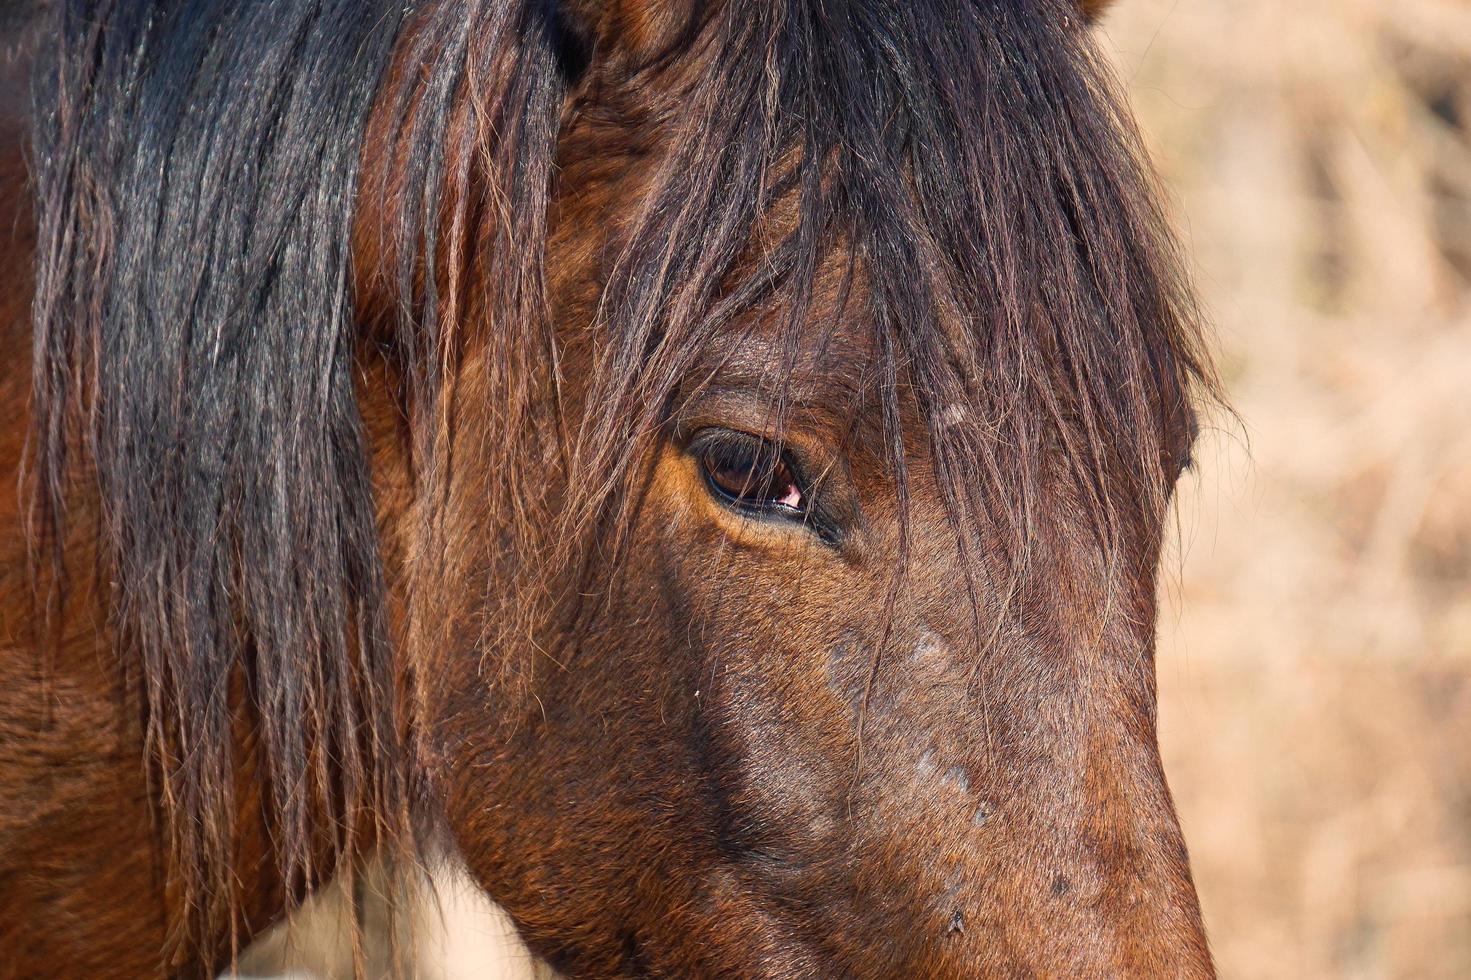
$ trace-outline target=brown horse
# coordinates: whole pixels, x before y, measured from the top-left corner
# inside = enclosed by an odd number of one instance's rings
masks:
[[[535,951],[569,976],[1209,976],[1212,971],[1184,847],[1155,746],[1155,577],[1169,500],[1210,385],[1194,309],[1132,126],[1075,0],[54,0],[20,53],[35,81],[28,133],[12,135],[4,175],[0,494],[0,973],[19,977],[207,975],[311,890],[385,852],[407,861],[452,848]]]

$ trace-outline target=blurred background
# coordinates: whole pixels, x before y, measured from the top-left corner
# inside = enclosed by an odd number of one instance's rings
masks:
[[[1181,484],[1176,552],[1165,562],[1159,665],[1162,743],[1223,978],[1471,978],[1471,0],[1121,0],[1100,26],[1103,47],[1116,61],[1165,184],[1211,320],[1232,410],[1208,423],[1194,470]],[[441,886],[448,927],[422,922],[424,977],[542,976],[474,891],[448,876]],[[286,965],[332,976],[350,956],[327,908],[302,931],[328,940],[284,959],[280,932],[259,946],[244,972],[270,973]],[[488,950],[506,949],[502,967],[488,967]]]
[[[1471,1],[1447,0],[1121,0],[1102,22],[1102,41],[1125,80],[1196,269],[1236,420],[1219,414],[1182,486],[1177,556],[1165,564],[1160,654],[1161,737],[1219,967],[1227,978],[1471,978]]]

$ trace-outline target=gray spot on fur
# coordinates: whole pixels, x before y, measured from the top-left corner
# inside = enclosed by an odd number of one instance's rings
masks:
[[[934,760],[934,754],[933,750],[926,750],[921,756],[916,765],[916,770],[919,776],[927,778],[934,776],[937,770]]]
[[[927,630],[922,634],[911,655],[911,660],[918,662],[937,661],[941,659],[945,652],[945,646],[938,635]]]
[[[826,666],[826,679],[829,690],[848,707],[850,714],[856,718],[863,704],[866,665],[860,655],[864,647],[856,640],[844,640],[833,645],[829,651]]]

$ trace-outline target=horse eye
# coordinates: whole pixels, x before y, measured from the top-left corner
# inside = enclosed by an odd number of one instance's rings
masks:
[[[708,484],[717,497],[744,510],[783,513],[799,517],[807,511],[807,496],[791,467],[782,456],[779,449],[753,437],[739,437],[731,439],[713,439],[697,449],[697,458]]]

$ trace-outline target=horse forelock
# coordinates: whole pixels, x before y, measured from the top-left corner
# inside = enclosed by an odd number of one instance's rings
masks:
[[[665,37],[622,51],[614,38],[595,48],[589,77],[573,95],[574,111],[608,118],[562,144],[560,166],[608,155],[610,142],[631,142],[637,169],[648,171],[611,241],[593,332],[600,349],[587,382],[590,411],[572,422],[569,485],[538,554],[557,556],[596,528],[627,527],[645,448],[689,386],[763,305],[781,309],[766,333],[770,362],[768,393],[778,419],[789,409],[792,367],[836,329],[865,333],[883,447],[902,502],[907,492],[905,418],[917,420],[959,539],[983,524],[993,548],[969,548],[973,592],[1008,588],[1025,569],[1034,522],[1064,481],[1112,567],[1132,536],[1156,534],[1183,449],[1192,400],[1215,391],[1189,283],[1156,198],[1154,181],[1117,87],[1071,4],[946,1],[900,4],[854,2],[674,5],[695,11],[697,30],[671,17]],[[835,266],[862,287],[819,290],[818,279]],[[524,448],[510,443],[489,470],[510,472]],[[1120,566],[1116,585],[1135,584]]]
[[[230,690],[245,690],[254,710],[273,841],[285,881],[304,886],[356,854],[370,836],[407,839],[412,753],[403,740],[368,466],[352,384],[367,294],[378,296],[413,405],[418,529],[408,643],[432,643],[453,581],[439,562],[475,562],[446,519],[467,461],[449,461],[455,411],[472,411],[489,437],[470,460],[481,527],[525,569],[476,625],[487,658],[525,642],[595,538],[615,543],[626,530],[644,454],[702,368],[757,307],[775,308],[769,392],[778,417],[791,410],[790,373],[823,329],[864,335],[882,444],[902,504],[907,493],[906,419],[917,419],[958,537],[980,524],[999,530],[1000,558],[971,549],[972,595],[1025,567],[1029,530],[1062,472],[1107,553],[1121,550],[1133,526],[1161,519],[1178,412],[1211,383],[1189,290],[1117,87],[1068,2],[971,0],[574,4],[565,18],[536,0],[433,0],[414,7],[358,0],[251,5],[181,2],[64,4],[37,117],[36,156],[43,228],[36,313],[37,467],[58,525],[80,453],[97,472],[116,634],[140,666],[175,875],[196,914],[184,942],[202,944],[236,918],[230,875],[237,754]],[[597,353],[578,399],[564,400],[544,257],[567,161],[577,118],[615,97],[637,109],[622,139],[649,143],[646,192],[621,214],[591,332]],[[471,344],[481,363],[473,407],[452,397]],[[532,458],[557,471],[568,489],[551,506]],[[818,280],[836,265],[855,302],[833,302]],[[637,25],[639,44],[597,34]]]

